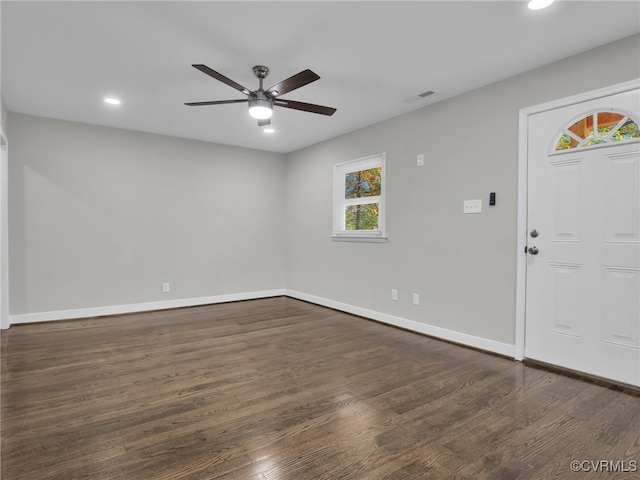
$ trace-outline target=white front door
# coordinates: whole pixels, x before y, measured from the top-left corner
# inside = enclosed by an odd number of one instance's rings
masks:
[[[555,151],[558,136],[570,124],[577,131],[588,122],[605,124],[605,118],[632,117],[637,123],[640,116],[640,89],[620,93],[531,115],[528,124],[527,266],[526,270],[525,357],[619,382],[640,386],[640,144],[637,139]],[[575,145],[581,136],[570,131],[565,140]],[[604,112],[594,119],[593,112]]]

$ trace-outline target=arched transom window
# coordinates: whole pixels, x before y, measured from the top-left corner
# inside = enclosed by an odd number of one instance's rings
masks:
[[[555,143],[554,152],[572,149],[578,149],[598,145],[640,139],[640,133],[638,122],[629,115],[618,111],[596,111],[582,117],[568,126],[559,134]]]

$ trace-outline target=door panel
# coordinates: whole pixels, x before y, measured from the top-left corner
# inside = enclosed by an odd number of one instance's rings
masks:
[[[640,238],[640,156],[637,151],[627,155],[609,155],[607,182],[607,190],[605,201],[606,241],[611,242],[638,242]]]
[[[527,173],[528,181],[527,232],[537,231],[537,236],[528,235],[528,246],[537,248],[537,254],[528,253],[525,318],[525,357],[624,383],[640,386],[640,141],[620,142],[588,148],[554,152],[550,147],[567,124],[585,114],[599,110],[631,113],[637,120],[640,115],[640,95],[638,89],[532,115],[529,119]]]
[[[569,265],[549,264],[549,276],[548,283],[549,287],[548,296],[549,301],[548,322],[548,330],[553,333],[558,333],[576,336],[580,336],[580,327],[582,296],[581,265]]]
[[[580,241],[581,233],[582,205],[582,160],[567,162],[554,162],[550,164],[549,175],[551,201],[550,202],[549,223],[550,241]]]
[[[603,340],[610,343],[630,347],[640,348],[640,323],[638,319],[640,315],[640,270],[605,267],[605,273],[603,297],[603,314],[600,319],[605,335]]]

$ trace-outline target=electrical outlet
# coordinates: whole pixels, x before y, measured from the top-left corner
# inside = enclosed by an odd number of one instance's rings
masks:
[[[396,289],[392,289],[391,292],[391,299],[394,301],[398,301],[398,290]]]
[[[420,304],[419,299],[419,295],[418,293],[414,293],[413,296],[413,303],[414,305],[418,305]]]
[[[162,291],[165,293],[169,292],[170,290],[170,283],[166,282],[168,283],[163,283],[162,287]]]
[[[418,154],[417,156],[417,160],[416,162],[417,166],[424,166],[424,154]]]

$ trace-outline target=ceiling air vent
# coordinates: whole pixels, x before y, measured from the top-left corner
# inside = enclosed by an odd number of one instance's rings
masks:
[[[428,90],[418,95],[419,97],[423,97],[423,98],[431,95],[435,93],[434,91]]]

